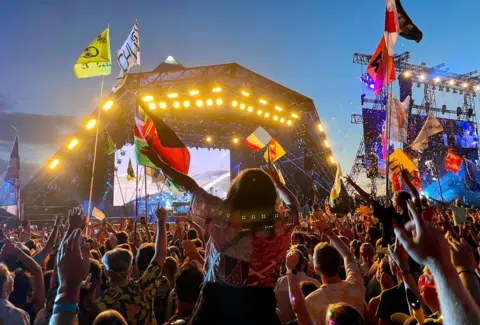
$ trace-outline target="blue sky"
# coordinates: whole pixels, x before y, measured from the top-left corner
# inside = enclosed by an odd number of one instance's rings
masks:
[[[110,23],[112,54],[120,47],[138,17],[140,24],[140,38],[144,71],[154,69],[167,55],[172,55],[185,66],[194,66],[235,62],[289,87],[314,99],[319,114],[325,125],[334,153],[341,162],[345,172],[349,171],[362,133],[361,125],[350,125],[350,114],[361,112],[360,101],[362,87],[358,79],[362,67],[352,64],[353,52],[372,53],[382,35],[385,0],[356,1],[284,0],[257,0],[149,1],[101,0],[68,1],[50,0],[37,1],[17,0],[2,4],[0,15],[0,37],[2,44],[0,55],[0,111],[38,114],[87,116],[99,99],[100,78],[77,80],[73,73],[73,63],[86,45]],[[452,72],[466,72],[477,69],[479,46],[477,15],[480,9],[480,1],[471,1],[425,0],[421,1],[403,0],[402,5],[424,34],[424,40],[419,44],[399,38],[395,52],[411,51],[412,63],[427,62],[431,66],[445,62]],[[45,162],[54,151],[54,145],[41,147],[37,144],[39,152],[33,160],[26,150],[22,156],[32,164]],[[110,88],[119,68],[113,64],[113,75],[105,80]],[[437,94],[437,106],[441,106],[444,94]]]

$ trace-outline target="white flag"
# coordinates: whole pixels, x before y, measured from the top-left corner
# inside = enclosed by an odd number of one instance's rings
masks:
[[[116,82],[111,91],[115,92],[124,85],[129,71],[132,67],[136,65],[140,65],[140,46],[139,42],[138,21],[137,21],[128,37],[120,49],[117,53],[117,61],[120,67],[121,71],[117,77]]]
[[[105,214],[100,210],[95,207],[93,207],[92,216],[99,220],[100,221],[101,221],[105,218]]]
[[[443,131],[442,125],[433,115],[428,115],[427,119],[424,124],[421,130],[414,141],[410,146],[413,150],[420,151],[426,149],[428,146],[428,141],[430,137]]]
[[[399,101],[392,92],[389,97],[387,109],[387,121],[390,121],[390,141],[394,141],[398,142],[407,143],[407,115],[406,110],[410,104],[410,95],[402,102]]]

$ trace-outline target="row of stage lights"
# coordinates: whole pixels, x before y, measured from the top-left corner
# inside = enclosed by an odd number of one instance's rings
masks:
[[[208,98],[206,100],[198,99],[192,101],[187,99],[182,101],[178,100],[179,94],[177,93],[168,93],[167,96],[172,102],[170,104],[173,108],[178,109],[182,107],[187,109],[194,105],[198,108],[201,108],[205,106],[210,107],[215,106],[221,106],[225,103],[222,98],[218,97],[216,99]],[[252,106],[237,100],[232,100],[231,105],[234,108],[238,108],[249,113],[253,113],[255,111],[258,116],[262,116],[267,119],[271,117],[273,120],[290,126],[293,125],[293,120],[278,115],[281,113],[273,113],[260,109],[256,109]],[[150,95],[146,95],[141,99],[148,104],[149,109],[153,110],[157,108],[157,107],[164,110],[168,108],[169,104],[165,101],[161,101],[157,103],[154,102],[154,97]],[[199,95],[200,91],[197,89],[193,89],[188,92],[190,96],[194,97]],[[260,104],[266,106],[269,102],[265,99],[260,97],[259,102]],[[220,87],[216,87],[212,89],[212,93],[220,93],[223,89]],[[250,97],[250,93],[244,90],[239,93],[245,97]],[[274,109],[279,112],[283,112],[284,110],[281,106],[275,105]],[[290,116],[294,119],[299,119],[299,115],[295,113],[291,113]]]
[[[324,133],[324,128],[322,124],[320,123],[317,124],[318,131],[322,134]],[[331,164],[335,164],[336,162],[335,157],[332,155],[330,155],[328,159]],[[330,145],[327,139],[326,138],[323,142],[323,146],[328,149],[330,149]]]
[[[433,78],[432,80],[434,84],[436,84],[440,85],[446,83],[445,87],[449,87],[447,86],[453,87],[457,85],[458,81],[454,79],[450,79],[448,80],[437,76],[437,77]],[[471,86],[468,82],[464,82],[460,85],[463,89],[467,90],[470,88],[477,92],[480,91],[480,86],[479,84],[475,85],[472,87]],[[402,73],[402,74],[405,78],[409,78],[414,77],[414,75],[411,71],[407,70]],[[428,79],[427,75],[422,73],[416,76],[420,81],[424,82]]]
[[[271,115],[273,120],[291,126],[293,121],[282,116],[258,109],[255,113],[268,119]],[[197,99],[195,101],[195,105],[200,108],[205,105],[209,107],[213,106],[214,102],[218,106],[223,105],[223,99],[219,98],[213,99],[209,98],[205,100]],[[232,107],[251,113],[255,110],[253,107],[242,102],[234,100],[232,103]],[[174,109],[181,107],[180,101],[176,100],[180,95],[177,93],[168,93],[167,97],[173,101],[172,105]],[[153,103],[154,97],[148,94],[141,99],[148,104],[148,107],[153,110],[157,108],[157,104]],[[97,118],[92,118],[85,124],[85,128],[90,131],[94,129],[97,124]],[[48,163],[48,168],[52,170],[57,168],[60,164],[60,159],[55,157]],[[79,143],[78,138],[73,138],[67,145],[67,149],[71,151],[77,147]],[[104,111],[108,111],[112,109],[114,105],[114,100],[107,100],[102,107]],[[193,89],[189,91],[189,95],[193,97],[199,95],[200,91],[197,89]],[[158,102],[158,107],[161,109],[167,109],[168,105],[167,102]],[[216,94],[221,93],[223,89],[220,87],[214,87],[211,92]],[[188,108],[193,104],[188,100],[184,100],[182,103],[184,108]],[[204,140],[208,143],[214,142],[212,136],[207,136]],[[239,93],[245,97],[250,97],[250,93],[244,90]],[[274,109],[279,112],[285,111],[281,106],[275,105]],[[240,139],[238,137],[234,137],[231,143],[236,144],[240,143]],[[266,106],[268,104],[267,100],[260,98],[259,103]],[[291,113],[292,118],[298,119],[300,117],[295,113]],[[325,142],[328,148],[328,145],[327,139]]]

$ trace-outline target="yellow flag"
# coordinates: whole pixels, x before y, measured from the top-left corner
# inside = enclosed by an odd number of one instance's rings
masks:
[[[269,143],[267,149],[264,154],[264,158],[267,163],[272,163],[279,159],[286,154],[286,153],[282,146],[274,139],[272,139]]]
[[[110,47],[109,28],[106,28],[99,36],[95,38],[83,52],[77,60],[74,66],[74,71],[77,78],[85,78],[109,75],[111,74],[111,54]]]

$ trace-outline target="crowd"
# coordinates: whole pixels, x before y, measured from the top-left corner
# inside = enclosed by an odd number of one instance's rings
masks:
[[[89,224],[79,208],[71,210],[65,219],[57,218],[51,230],[34,231],[26,221],[21,228],[0,231],[1,248],[0,257],[0,324],[137,324],[250,324],[351,325],[422,324],[469,325],[480,324],[479,240],[480,214],[476,208],[467,209],[459,202],[453,205],[429,201],[421,197],[409,182],[407,173],[403,173],[410,191],[396,191],[391,202],[378,202],[347,177],[347,182],[357,190],[365,205],[342,218],[323,210],[314,203],[309,216],[299,216],[299,202],[271,167],[245,170],[232,183],[226,199],[222,200],[206,192],[187,176],[164,165],[164,173],[193,195],[190,215],[178,218],[176,224],[166,224],[167,211],[158,207],[155,224],[148,224],[144,218],[136,225],[128,221],[116,226],[105,222]]]

